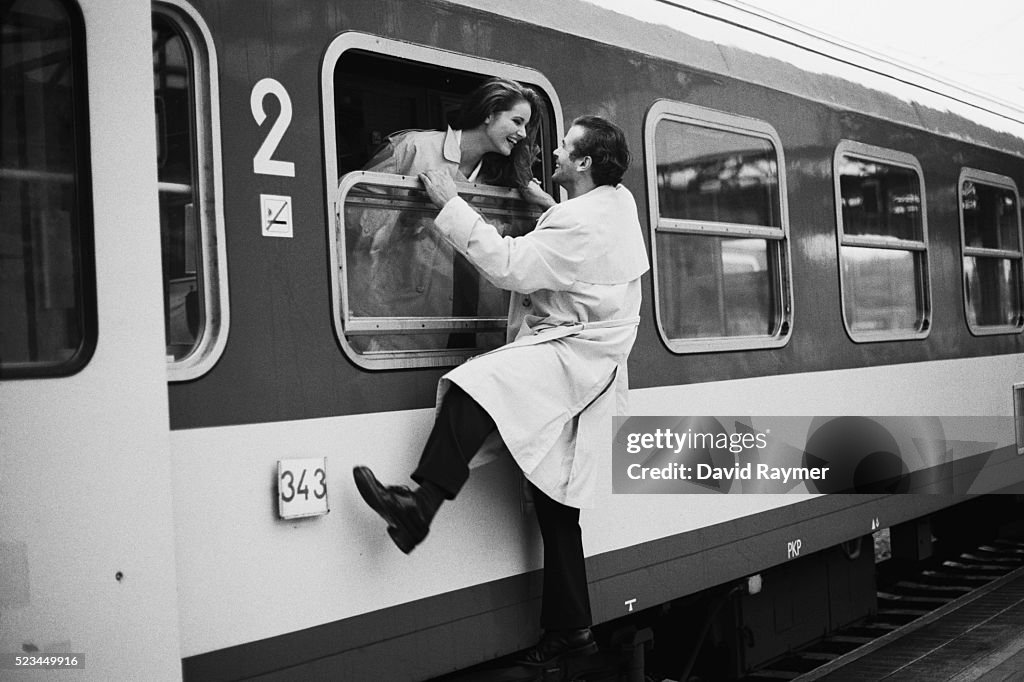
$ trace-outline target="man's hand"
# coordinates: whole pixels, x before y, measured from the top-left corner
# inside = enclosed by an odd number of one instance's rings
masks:
[[[428,195],[437,208],[443,208],[447,202],[459,195],[454,181],[446,171],[434,169],[423,172],[418,176],[423,184]]]
[[[519,188],[521,196],[528,202],[539,206],[544,209],[550,208],[556,203],[554,199],[542,189],[538,181],[534,178],[528,186]]]

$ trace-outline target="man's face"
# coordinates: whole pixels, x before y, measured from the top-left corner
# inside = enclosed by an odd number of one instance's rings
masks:
[[[551,179],[556,183],[563,186],[572,185],[581,174],[578,166],[582,160],[578,158],[574,160],[571,156],[575,155],[576,143],[583,135],[585,131],[581,126],[573,125],[562,140],[561,146],[554,153],[554,168]]]

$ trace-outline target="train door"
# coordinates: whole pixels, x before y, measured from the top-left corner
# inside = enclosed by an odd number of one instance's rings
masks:
[[[16,0],[0,3],[0,86],[0,509],[0,670],[0,676],[17,678],[15,655],[53,667],[78,667],[77,679],[177,679],[181,675],[168,434],[167,373],[161,305],[159,217],[154,163],[153,88],[150,70],[151,12],[146,4],[97,0]]]

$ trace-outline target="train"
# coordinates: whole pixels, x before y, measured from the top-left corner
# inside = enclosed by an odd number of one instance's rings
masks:
[[[612,424],[597,506],[581,516],[598,641],[644,640],[680,674],[705,647],[723,662],[714,675],[726,680],[871,608],[872,534],[890,528],[895,552],[924,555],[944,526],[981,534],[995,522],[987,501],[1009,515],[1024,482],[1024,314],[1019,186],[1024,182],[1024,112],[1002,101],[820,39],[794,37],[724,3],[506,0],[6,0],[0,4],[0,312],[0,655],[43,658],[75,653],[80,679],[428,680],[469,670],[524,649],[538,636],[541,554],[531,503],[514,463],[499,458],[477,468],[460,497],[441,511],[428,541],[407,557],[394,549],[351,485],[351,467],[370,463],[383,479],[399,481],[411,470],[431,426],[437,381],[446,370],[502,342],[504,295],[468,273],[408,272],[409,280],[446,289],[452,308],[364,314],[349,257],[352,237],[366,211],[428,210],[416,179],[361,171],[377,146],[396,130],[442,128],[465,94],[488,77],[501,76],[535,88],[545,104],[536,175],[550,193],[551,153],[576,115],[598,114],[623,127],[634,159],[623,180],[637,201],[651,259],[637,339],[629,360],[630,416],[649,417],[744,415],[748,419],[794,418],[797,450],[846,416],[893,429],[896,447],[849,455],[897,460],[896,487],[858,487],[855,459],[837,488],[804,481],[781,494],[622,494],[611,487]],[[528,227],[535,216],[513,190],[466,184],[461,189],[488,217]],[[899,487],[922,471],[938,471],[922,488]],[[8,667],[15,680],[38,671]],[[940,449],[914,446],[938,437]]]

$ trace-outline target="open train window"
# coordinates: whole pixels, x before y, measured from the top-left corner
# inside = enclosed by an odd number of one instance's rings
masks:
[[[927,251],[927,228],[922,170],[917,160],[908,154],[845,140],[838,144],[834,157],[835,193],[844,324],[853,341],[866,342],[927,337],[930,326],[931,309]]]
[[[83,18],[74,3],[57,0],[13,0],[0,5],[0,207],[0,378],[64,376],[82,369],[92,356],[97,337],[93,235],[85,66],[86,62]]]
[[[169,381],[191,380],[210,370],[226,344],[228,324],[227,287],[221,192],[218,98],[215,92],[216,59],[209,33],[199,17],[186,6],[162,2],[154,5],[152,29],[154,90],[157,140],[158,181],[163,273],[166,351]]]
[[[1011,178],[965,167],[961,172],[959,186],[965,310],[969,329],[975,334],[1019,333],[1024,327],[1024,311],[1021,298],[1022,264],[1020,204],[1016,186]]]
[[[330,45],[324,60],[322,78],[327,195],[332,201],[331,259],[333,312],[336,332],[346,355],[361,368],[376,369],[451,365],[504,343],[509,295],[490,284],[428,224],[437,213],[416,178],[395,174],[395,169],[376,163],[375,155],[393,134],[407,130],[446,131],[454,121],[464,98],[488,78],[498,76],[529,86],[540,95],[543,107],[534,176],[549,184],[553,144],[561,129],[560,107],[551,85],[537,71],[359,33],[344,33]],[[461,184],[459,193],[505,234],[517,235],[532,229],[539,212],[520,198],[516,189],[477,182]]]
[[[645,140],[655,267],[656,312],[660,334],[674,353],[781,347],[791,335],[792,303],[784,156],[778,134],[768,123],[678,102],[658,101],[647,114]]]

